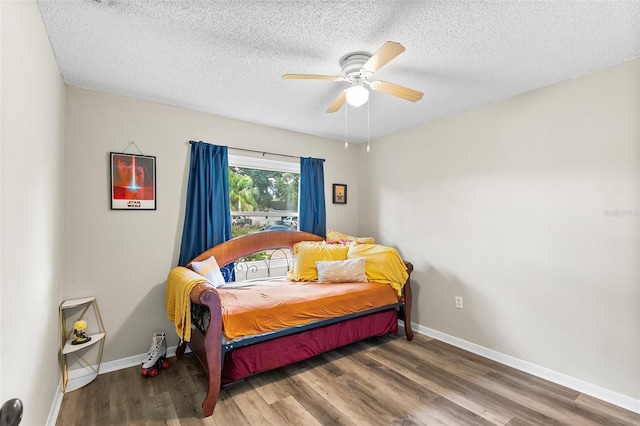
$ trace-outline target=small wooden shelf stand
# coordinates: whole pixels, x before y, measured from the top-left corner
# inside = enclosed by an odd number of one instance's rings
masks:
[[[99,372],[106,334],[96,299],[95,297],[82,298],[64,301],[59,307],[60,334],[60,356],[62,380],[62,391],[67,392],[75,390],[86,385],[96,379]],[[91,323],[93,329],[97,327],[96,331],[88,335],[92,338],[84,344],[73,345],[73,325],[76,320],[83,318],[92,313],[96,324]],[[70,378],[69,357],[73,354],[84,368],[71,370],[75,372],[85,372]],[[85,358],[88,349],[99,343],[98,353],[96,362],[92,363]]]

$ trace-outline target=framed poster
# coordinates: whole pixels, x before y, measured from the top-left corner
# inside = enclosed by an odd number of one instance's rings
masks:
[[[138,155],[112,152],[110,155],[110,166],[111,210],[156,210],[156,158],[152,156]]]
[[[345,184],[333,184],[333,204],[346,204],[347,202],[347,185]]]

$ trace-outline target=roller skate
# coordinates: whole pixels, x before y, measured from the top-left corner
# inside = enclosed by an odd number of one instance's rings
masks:
[[[165,333],[159,332],[153,334],[152,344],[147,356],[141,365],[141,374],[144,376],[148,376],[155,377],[161,368],[164,369],[168,368],[170,364],[168,359],[166,359],[166,354],[167,350],[165,338]]]

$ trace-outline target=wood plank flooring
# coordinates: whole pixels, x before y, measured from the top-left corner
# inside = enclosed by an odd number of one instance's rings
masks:
[[[417,335],[412,343],[402,337],[388,336],[365,340],[293,365],[261,374],[224,388],[213,416],[204,418],[201,407],[206,387],[206,377],[193,357],[179,361],[173,358],[171,366],[154,378],[142,377],[136,367],[101,375],[88,386],[64,395],[57,425],[371,425],[505,425],[513,426],[552,425],[640,425],[640,415],[516,370],[422,335]]]

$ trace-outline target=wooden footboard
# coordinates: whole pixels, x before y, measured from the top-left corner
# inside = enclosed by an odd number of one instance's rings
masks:
[[[408,341],[413,341],[413,332],[411,326],[411,318],[412,296],[412,292],[410,282],[410,277],[412,272],[414,268],[411,262],[405,262],[409,276],[403,288],[403,294],[401,300],[405,303],[401,309],[400,316],[403,321],[405,330],[405,334]]]
[[[192,337],[189,345],[192,351],[201,364],[206,368],[208,377],[208,389],[202,407],[205,416],[211,416],[215,408],[219,395],[221,384],[222,360],[222,318],[220,298],[215,288],[205,283],[195,285],[191,292],[191,301],[208,307],[210,314],[210,321],[205,337],[196,327],[192,327]]]
[[[204,336],[198,328],[192,327],[191,341],[187,342],[195,356],[207,371],[208,379],[208,389],[202,407],[205,416],[212,416],[219,396],[221,385],[223,363],[222,326],[222,317],[220,297],[216,289],[207,283],[196,284],[190,294],[191,302],[208,307],[210,315],[209,325]],[[193,260],[196,261],[203,260],[214,255],[220,265],[225,265],[241,257],[263,250],[291,247],[299,241],[321,241],[323,238],[313,234],[293,231],[271,231],[247,235],[224,243],[210,249]],[[413,333],[411,327],[411,312],[412,294],[409,278],[404,286],[403,293],[400,299],[401,303],[397,318],[403,321],[407,340],[413,340]],[[182,357],[186,347],[186,343],[182,343],[176,352],[178,359]],[[409,275],[413,270],[413,265],[405,261]]]

